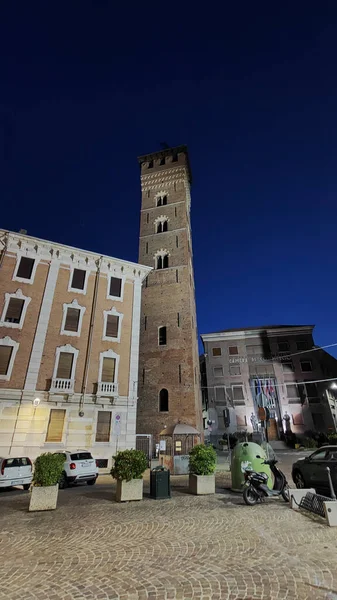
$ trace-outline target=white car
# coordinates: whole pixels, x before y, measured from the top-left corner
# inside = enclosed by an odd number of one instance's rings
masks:
[[[70,484],[74,484],[82,482],[85,482],[89,485],[94,485],[98,476],[98,468],[95,460],[92,456],[91,453],[85,450],[79,450],[75,451],[67,451],[60,453],[64,458],[64,469],[59,484],[59,488],[63,489]]]
[[[32,461],[27,457],[13,457],[9,458],[0,458],[0,488],[6,488],[19,485],[22,485],[25,491],[29,489],[33,478],[32,465]]]

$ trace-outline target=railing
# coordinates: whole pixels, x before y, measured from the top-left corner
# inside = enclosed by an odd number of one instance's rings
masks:
[[[51,384],[50,390],[51,392],[62,393],[73,393],[74,391],[74,381],[73,379],[53,378]]]
[[[114,396],[118,395],[118,383],[104,382],[98,382],[97,387],[97,394],[103,396]]]

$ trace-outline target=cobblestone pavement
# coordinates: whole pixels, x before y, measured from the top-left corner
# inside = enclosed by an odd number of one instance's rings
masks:
[[[0,491],[0,600],[73,600],[92,599],[139,600],[152,599],[305,600],[337,599],[337,532],[318,521],[293,511],[281,500],[277,499],[255,507],[245,507],[240,496],[223,489],[229,485],[229,473],[220,473],[217,477],[217,494],[207,497],[194,497],[186,493],[187,477],[175,478],[172,500],[155,501],[147,497],[141,502],[118,504],[113,501],[113,486],[109,476],[101,477],[95,487],[83,486],[60,491],[57,511],[41,513],[27,513],[29,494],[20,490]]]

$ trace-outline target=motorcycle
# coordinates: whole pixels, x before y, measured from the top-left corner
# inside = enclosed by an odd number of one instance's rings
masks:
[[[243,498],[246,504],[252,506],[259,502],[263,502],[266,497],[274,497],[281,496],[287,502],[289,502],[289,486],[285,476],[281,470],[276,467],[277,459],[271,459],[269,460],[264,460],[261,464],[269,465],[274,477],[274,482],[273,489],[269,489],[267,485],[268,477],[267,473],[260,473],[250,470],[245,469],[245,481],[243,493]],[[261,458],[260,456],[256,456],[256,458]]]

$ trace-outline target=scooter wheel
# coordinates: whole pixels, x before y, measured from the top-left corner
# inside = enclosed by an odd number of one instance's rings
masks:
[[[285,502],[289,502],[290,500],[290,495],[289,488],[288,486],[284,488],[281,494]]]
[[[253,487],[250,486],[245,488],[243,492],[243,498],[246,504],[250,506],[254,505],[258,502],[259,498],[258,494],[255,491]]]

